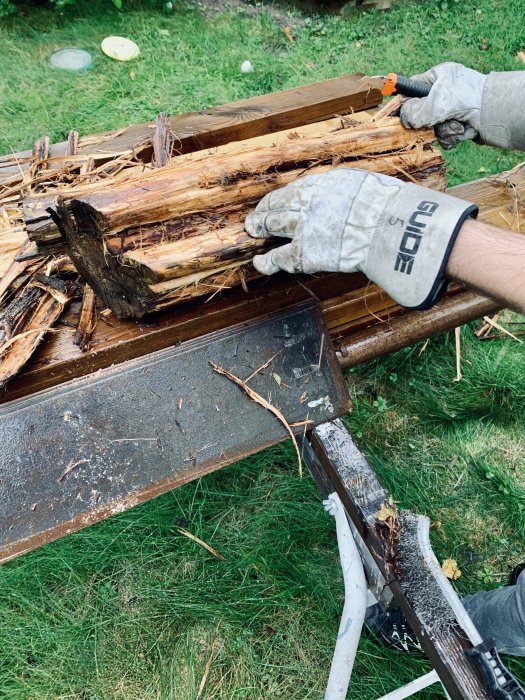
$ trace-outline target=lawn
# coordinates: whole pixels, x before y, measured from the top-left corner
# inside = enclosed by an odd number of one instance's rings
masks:
[[[311,478],[298,479],[293,447],[285,443],[0,567],[0,698],[19,700],[195,700],[208,658],[213,654],[203,700],[320,699],[326,681],[343,599],[333,521],[324,513]],[[482,71],[520,69],[515,54],[525,47],[525,0],[405,1],[386,12],[308,15],[290,5],[202,14],[199,9],[179,2],[170,16],[138,3],[120,13],[108,2],[83,2],[59,12],[27,5],[0,24],[0,152],[29,147],[41,133],[60,140],[72,128],[88,134],[153,118],[158,111],[188,111],[356,71],[377,73],[394,68],[409,75],[444,60],[458,60]],[[461,594],[505,584],[509,569],[525,557],[525,355],[520,344],[510,339],[481,342],[468,326],[462,329],[462,382],[455,382],[454,336],[448,333],[347,373],[355,410],[344,419],[398,504],[427,514],[433,522],[433,545],[439,558],[455,557],[463,573],[456,586]],[[390,651],[364,638],[355,668],[350,698],[371,700],[428,670],[427,662]],[[466,144],[446,155],[449,185],[513,167],[524,155]],[[77,76],[56,71],[46,64],[50,51],[65,46],[81,46],[95,53],[93,70]],[[109,34],[127,35],[139,44],[142,56],[132,64],[114,63],[99,52],[100,39]],[[223,554],[223,562],[179,533],[178,525],[188,529]],[[525,683],[525,663],[508,658],[509,665]],[[436,687],[419,695],[424,699],[443,697]],[[242,74],[239,65],[250,59],[254,72]],[[292,28],[293,44],[283,30],[284,21]]]

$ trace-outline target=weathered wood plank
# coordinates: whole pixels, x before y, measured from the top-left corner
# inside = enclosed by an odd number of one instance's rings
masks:
[[[321,488],[329,481],[339,497],[394,595],[451,698],[455,700],[488,700],[491,696],[473,660],[465,657],[465,650],[473,647],[465,632],[460,628],[448,600],[432,575],[423,552],[418,551],[420,544],[412,523],[417,519],[407,511],[400,511],[391,526],[396,530],[396,542],[385,542],[377,526],[377,514],[383,504],[388,504],[388,494],[353,441],[352,437],[338,419],[315,428],[310,435],[311,452],[304,452],[314,474],[322,479]],[[417,551],[413,555],[414,567],[418,567],[416,576],[406,567],[397,567],[397,560],[407,548]],[[426,620],[422,618],[421,610],[426,610]]]
[[[177,115],[170,118],[169,123],[173,138],[172,153],[185,153],[217,146],[226,143],[299,126],[374,107],[381,103],[383,95],[377,90],[367,90],[358,84],[362,75],[357,73],[325,81],[278,92],[250,98],[193,113]],[[130,155],[145,162],[150,162],[153,154],[154,121],[91,136],[79,138],[76,150],[77,160],[93,158],[97,164],[113,159],[117,154]],[[20,173],[29,168],[33,161],[33,151],[29,150],[0,158],[0,186],[19,179]],[[68,141],[49,146],[49,157],[59,159],[68,153]],[[54,167],[62,167],[60,161]]]

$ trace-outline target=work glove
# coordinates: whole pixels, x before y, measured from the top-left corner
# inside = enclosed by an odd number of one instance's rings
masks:
[[[400,118],[405,128],[435,127],[436,137],[445,150],[451,148],[462,141],[472,139],[487,145],[525,150],[525,71],[483,74],[459,64],[450,62],[438,65],[420,75],[412,76],[417,80],[433,86],[427,97],[410,99],[401,107]]]
[[[387,176],[357,169],[340,167],[325,173],[307,176],[268,194],[246,218],[245,229],[252,236],[262,238],[274,236],[293,239],[290,243],[254,257],[253,264],[260,273],[270,275],[278,271],[313,273],[320,271],[352,272],[361,271],[381,287],[401,305],[412,308],[428,308],[437,301],[445,284],[444,273],[450,252],[462,224],[467,217],[477,215],[477,207],[455,197]]]

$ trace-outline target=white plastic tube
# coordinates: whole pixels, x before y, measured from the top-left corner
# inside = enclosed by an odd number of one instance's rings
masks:
[[[351,676],[367,606],[367,586],[362,562],[349,526],[344,508],[339,497],[336,493],[331,493],[323,503],[325,510],[335,518],[338,544],[340,557],[344,580],[345,599],[341,621],[324,700],[345,700]]]
[[[404,699],[412,696],[421,690],[435,683],[441,682],[435,670],[434,670],[409,683],[386,695],[382,696],[379,700],[404,700]]]

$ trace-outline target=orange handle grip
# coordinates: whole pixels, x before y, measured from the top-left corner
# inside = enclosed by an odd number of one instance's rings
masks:
[[[392,95],[396,92],[397,78],[397,73],[392,72],[387,75],[382,91],[383,96],[388,96]]]

